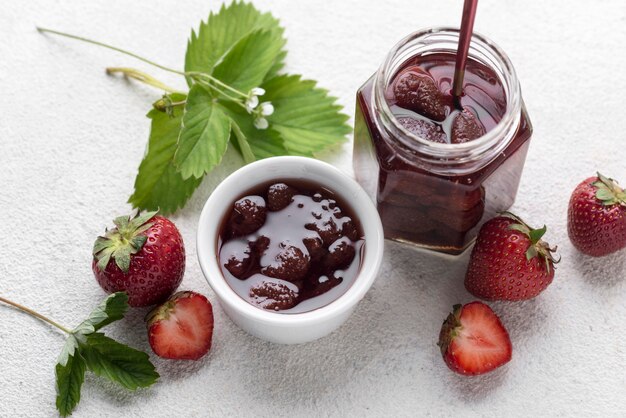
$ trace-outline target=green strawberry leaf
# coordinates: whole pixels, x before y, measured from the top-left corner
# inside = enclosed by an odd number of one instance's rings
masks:
[[[122,246],[114,250],[113,255],[115,263],[122,272],[127,273],[130,267],[131,255],[131,246]]]
[[[529,261],[538,255],[538,253],[537,249],[534,245],[530,244],[525,254],[526,255],[526,259]]]
[[[135,253],[139,251],[143,246],[147,240],[147,236],[143,235],[139,235],[132,237],[129,242],[135,251]]]
[[[530,229],[529,233],[529,237],[531,241],[532,245],[538,243],[540,239],[544,236],[547,230],[547,228],[545,224],[542,228],[536,229]]]
[[[598,180],[592,183],[593,186],[597,188],[595,196],[605,206],[611,206],[617,204],[626,205],[626,194],[625,190],[621,188],[615,180],[602,175],[598,171],[597,176]]]
[[[271,79],[277,76],[284,66],[284,61],[287,55],[287,51],[286,50],[282,50],[277,56],[276,60],[275,60],[274,64],[267,73],[265,78],[264,81],[267,80]]]
[[[530,229],[527,225],[523,224],[519,224],[515,223],[516,224],[510,224],[508,228],[511,230],[515,230],[520,232],[524,234],[529,236],[530,234]]]
[[[87,336],[87,343],[80,347],[81,353],[88,368],[97,375],[108,379],[119,384],[127,389],[134,390],[140,387],[146,387],[152,385],[159,377],[147,354],[119,343],[101,333],[94,333]]]
[[[100,271],[104,271],[106,268],[115,250],[114,248],[110,247],[107,248],[102,250],[101,250],[97,256],[98,260],[97,266]]]
[[[56,398],[56,406],[61,416],[69,416],[80,400],[81,388],[83,383],[86,366],[84,359],[79,352],[74,351],[72,355],[68,355],[64,364],[58,363],[55,368],[57,397]]]
[[[109,247],[109,238],[101,236],[97,238],[95,242],[92,250],[92,254],[95,255],[102,251],[103,250]]]
[[[265,82],[262,86],[267,93],[262,97],[263,101],[271,101],[275,109],[274,113],[267,118],[272,129],[278,133],[289,154],[312,156],[316,153],[328,147],[343,142],[351,129],[347,123],[348,116],[340,112],[342,107],[336,103],[336,98],[329,96],[327,91],[316,87],[316,81],[302,80],[300,75],[281,75]]]
[[[273,66],[284,44],[281,34],[276,31],[260,30],[256,30],[241,38],[224,57],[222,61],[214,68],[213,75],[221,81],[243,92],[247,92],[251,89],[260,85],[264,80],[266,75]]]
[[[139,387],[147,387],[154,383],[159,377],[147,354],[124,345],[95,331],[115,321],[122,319],[128,308],[128,296],[123,292],[118,292],[109,296],[95,308],[83,322],[70,333],[60,354],[55,368],[57,392],[56,406],[62,416],[69,415],[80,400],[80,393],[86,369],[90,370],[97,375],[118,383],[124,387],[133,390]]]
[[[116,218],[113,221],[118,230],[123,230],[127,228],[128,226],[129,221],[129,217],[127,216],[120,216]]]
[[[245,163],[247,164],[256,160],[256,158],[244,134],[239,127],[236,122],[232,121],[232,128],[234,135],[236,139],[236,147],[244,159]]]
[[[196,71],[212,74],[214,67],[221,62],[224,57],[233,47],[236,43],[251,32],[260,29],[273,30],[282,40],[281,48],[285,45],[286,41],[283,36],[284,29],[279,26],[279,21],[269,13],[262,13],[249,3],[234,1],[228,6],[223,5],[218,13],[211,13],[207,21],[201,23],[197,32],[193,30],[187,45],[185,60],[185,72]],[[275,74],[282,68],[286,52],[277,55],[270,73]]]
[[[135,233],[142,232],[148,229],[151,224],[147,222],[154,217],[158,213],[158,209],[154,211],[147,211],[142,213],[138,213],[135,217],[130,220],[129,225],[130,231]],[[143,228],[143,230],[139,231],[140,228]]]
[[[73,332],[86,335],[94,332],[111,323],[123,318],[128,308],[128,295],[124,292],[117,292],[110,295],[95,308],[90,314],[88,318],[75,328]]]
[[[78,342],[76,338],[73,334],[70,334],[66,340],[61,352],[56,362],[62,366],[66,366],[69,358],[70,357],[75,355],[75,352],[78,346]]]
[[[146,154],[140,165],[135,181],[134,190],[128,201],[133,207],[145,210],[155,210],[159,209],[162,214],[171,214],[186,203],[200,183],[201,179],[191,178],[184,180],[173,163],[173,158],[176,151],[178,138],[181,129],[183,106],[173,106],[171,118],[166,112],[153,109],[147,115],[151,120],[151,130]],[[184,101],[187,96],[180,94],[172,94],[172,101]]]
[[[230,135],[231,125],[230,118],[224,114],[220,106],[216,103],[211,95],[203,86],[195,84],[191,88],[187,100],[182,121],[182,127],[178,143],[178,148],[174,157],[174,162],[185,180],[192,177],[202,178],[204,174],[209,172],[219,164],[227,148]]]
[[[239,128],[244,135],[254,156],[259,159],[288,154],[278,133],[271,128],[263,130],[256,129],[253,124],[253,120],[245,110],[231,102],[225,101],[218,101],[223,110]],[[242,154],[244,160],[247,158]],[[238,147],[235,147],[241,152]]]
[[[599,188],[596,192],[596,198],[600,200],[606,205],[610,205],[614,204],[616,200],[613,192],[607,188]]]

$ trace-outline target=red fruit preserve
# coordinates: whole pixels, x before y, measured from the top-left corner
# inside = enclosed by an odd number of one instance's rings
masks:
[[[479,35],[472,36],[463,82],[463,95],[456,102],[452,95],[458,33],[456,29],[427,29],[410,35],[394,47],[377,73],[365,83],[357,93],[354,151],[354,167],[358,181],[376,201],[387,238],[450,254],[459,254],[473,242],[482,223],[511,206],[515,198],[532,131],[532,127],[522,101],[519,83],[509,59],[495,44]]]
[[[329,190],[307,182],[286,180],[260,186],[247,192],[233,204],[233,208],[222,223],[219,245],[219,262],[226,281],[236,293],[251,304],[259,308],[284,313],[296,313],[310,311],[331,303],[348,289],[358,274],[364,242],[361,226],[346,203],[341,201]]]

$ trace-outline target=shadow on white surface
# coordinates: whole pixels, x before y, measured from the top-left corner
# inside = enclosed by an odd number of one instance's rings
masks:
[[[574,260],[577,270],[585,281],[593,287],[599,286],[605,288],[612,288],[625,281],[626,275],[626,249],[617,252],[604,257],[594,257],[588,256],[578,253]]]
[[[277,397],[296,399],[314,404],[334,402],[339,391],[349,393],[352,387],[365,386],[375,391],[375,382],[369,382],[382,373],[386,379],[399,372],[416,374],[416,381],[432,378],[444,379],[461,398],[469,402],[479,400],[498,388],[506,377],[507,366],[489,375],[470,378],[458,376],[447,369],[436,344],[441,324],[453,304],[473,300],[462,287],[468,253],[453,261],[426,253],[416,253],[414,249],[404,245],[387,242],[386,260],[378,280],[346,324],[329,336],[308,344],[287,346],[268,343],[246,334],[229,321],[221,330],[226,335],[220,335],[214,356],[241,363],[231,376],[231,383],[250,394],[261,404]],[[180,370],[173,366],[170,376],[166,368],[163,372],[164,378],[178,377]],[[524,306],[510,311],[507,316],[523,316]],[[546,316],[542,309],[530,309],[540,317]],[[420,364],[416,357],[425,357],[426,365]],[[235,346],[225,340],[237,340]],[[213,363],[211,367],[227,367]]]

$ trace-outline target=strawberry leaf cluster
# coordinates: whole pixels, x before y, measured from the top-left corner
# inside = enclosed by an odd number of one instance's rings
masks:
[[[259,159],[286,154],[310,156],[343,141],[350,130],[347,117],[326,90],[317,87],[315,81],[305,80],[299,75],[280,75],[286,56],[284,30],[270,13],[261,13],[252,4],[236,1],[214,13],[192,33],[187,46],[184,75],[189,86],[188,93],[170,92],[154,104],[154,108],[147,115],[151,122],[150,136],[146,153],[135,180],[135,190],[128,200],[136,208],[147,210],[160,209],[163,214],[171,213],[184,206],[204,177],[220,164],[229,146],[237,150],[246,163]]]
[[[80,400],[80,395],[85,373],[88,369],[98,376],[106,378],[126,388],[131,390],[152,385],[157,380],[159,376],[146,353],[129,347],[110,338],[98,331],[105,326],[123,318],[128,306],[127,302],[128,296],[121,291],[110,295],[82,322],[70,333],[60,354],[55,368],[57,393],[56,406],[62,416],[67,416],[71,413]]]

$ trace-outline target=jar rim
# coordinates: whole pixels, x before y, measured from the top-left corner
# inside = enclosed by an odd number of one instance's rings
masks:
[[[382,111],[381,123],[400,140],[408,140],[415,151],[423,155],[428,162],[437,166],[449,165],[457,168],[451,169],[440,168],[445,173],[450,170],[458,174],[458,166],[467,165],[474,169],[487,165],[491,161],[510,143],[519,124],[522,104],[520,87],[514,67],[505,52],[487,37],[477,33],[472,34],[469,57],[488,66],[496,73],[505,89],[506,97],[506,108],[501,120],[491,130],[475,140],[456,144],[434,142],[410,132],[403,126],[392,112],[385,98],[385,92],[398,67],[416,54],[405,56],[407,51],[432,37],[449,37],[448,41],[455,39],[458,42],[459,29],[451,27],[433,27],[416,31],[396,43],[375,75],[373,100],[376,107]],[[486,62],[476,56],[477,52],[487,54],[493,62]],[[498,64],[495,69],[493,64]]]

